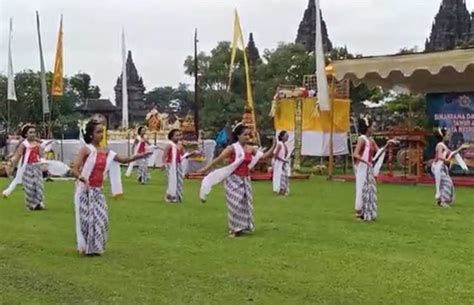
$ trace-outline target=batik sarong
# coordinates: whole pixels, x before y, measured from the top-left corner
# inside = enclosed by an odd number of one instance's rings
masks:
[[[184,175],[182,167],[180,163],[179,162],[176,166],[176,193],[174,194],[166,194],[166,201],[173,203],[183,202],[182,201],[184,196],[183,188],[184,190]],[[170,183],[170,178],[172,167],[171,165],[167,165],[166,168],[168,180],[168,183]]]
[[[142,159],[137,161],[136,161],[138,168],[138,181],[143,184],[145,184],[147,183],[149,179],[148,168],[148,160],[146,159]]]
[[[368,221],[374,221],[377,217],[377,192],[376,181],[373,170],[373,167],[369,167],[367,170],[367,176],[363,187],[362,198],[361,219]]]
[[[78,226],[77,231],[80,236],[79,240],[82,241],[79,245],[79,251],[86,255],[103,254],[105,250],[108,234],[108,209],[102,188],[89,187],[88,189],[84,188],[79,195],[79,205],[76,209],[76,217],[78,217],[76,224]]]
[[[253,198],[250,177],[243,177],[235,175],[230,175],[225,181],[225,189],[228,212],[228,224],[230,233],[252,232],[255,229],[253,211]]]
[[[44,207],[43,199],[44,189],[43,173],[41,168],[39,164],[26,164],[25,169],[22,180],[23,187],[25,194],[25,202],[28,209],[32,210],[36,210],[43,209]]]
[[[436,186],[436,193],[435,198],[438,204],[444,203],[445,204],[453,204],[455,198],[454,185],[452,179],[449,174],[449,170],[448,166],[443,163],[443,161],[436,161],[432,167],[432,172],[435,178]]]

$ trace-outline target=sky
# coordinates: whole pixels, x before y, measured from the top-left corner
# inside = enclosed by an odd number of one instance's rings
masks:
[[[40,11],[44,55],[47,69],[52,70],[60,15],[64,14],[64,45],[65,75],[72,75],[79,72],[88,72],[92,77],[93,83],[101,87],[103,97],[114,99],[113,88],[121,71],[121,29],[125,28],[127,48],[131,50],[137,68],[148,90],[161,86],[175,86],[181,82],[190,82],[190,78],[184,74],[183,62],[187,56],[193,54],[193,37],[195,27],[199,30],[199,51],[209,51],[220,41],[232,39],[233,9],[238,8],[245,36],[252,31],[259,50],[273,49],[281,42],[294,42],[308,0],[0,0],[0,73],[5,73],[7,66],[8,19],[13,16],[14,22],[13,58],[15,72],[27,69],[39,70],[39,61],[35,22],[35,10]],[[335,46],[347,46],[350,52],[367,55],[393,54],[403,47],[423,46],[430,32],[432,22],[442,0],[321,0],[323,16],[328,26],[330,38]],[[474,0],[467,0],[469,10],[474,10]]]

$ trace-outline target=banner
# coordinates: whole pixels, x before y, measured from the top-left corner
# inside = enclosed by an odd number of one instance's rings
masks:
[[[250,76],[250,68],[244,40],[243,32],[241,27],[240,20],[237,10],[235,10],[234,23],[234,31],[232,45],[232,49],[230,66],[229,71],[229,81],[227,90],[230,91],[232,82],[232,79],[237,51],[239,44],[243,51],[244,67],[245,71],[246,83],[246,92],[247,102],[246,106],[250,107],[253,123],[254,128],[253,132],[258,136],[256,125],[255,110],[254,103],[252,86]]]
[[[49,108],[47,92],[46,78],[45,71],[45,65],[44,61],[42,44],[40,26],[40,19],[38,11],[36,12],[37,30],[38,41],[39,47],[40,65],[41,87],[42,103],[43,115],[48,114],[50,112]]]
[[[316,98],[303,98],[302,121],[302,156],[329,156],[330,151],[331,117],[331,112],[321,112],[319,116],[314,116],[314,109],[316,105]],[[350,100],[334,99],[334,130],[333,139],[334,155],[345,155],[349,154],[347,137],[350,127]],[[295,123],[296,99],[283,99],[278,101],[278,106],[275,114],[274,121],[275,129],[279,132],[283,130],[287,131],[290,135],[289,148],[293,151],[295,128]]]
[[[427,112],[429,120],[432,126],[436,128],[448,128],[449,141],[448,146],[452,149],[456,149],[465,143],[469,143],[474,144],[474,92],[468,93],[431,94],[427,94]],[[463,154],[466,162],[469,167],[474,167],[474,147],[470,149],[465,150]],[[428,153],[434,156],[434,150]]]
[[[63,96],[63,18],[61,15],[60,26],[58,36],[56,52],[53,78],[52,85],[52,96]]]
[[[7,86],[7,100],[12,101],[17,101],[15,86],[14,81],[13,62],[12,55],[12,51],[13,29],[13,22],[12,18],[10,18],[9,31],[8,53],[8,69],[7,73],[8,77]]]
[[[427,108],[429,119],[434,127],[444,127],[448,129],[451,136],[449,143],[451,148],[456,148],[463,144],[462,143],[474,142],[474,92],[470,93],[454,94],[431,94],[427,95]]]
[[[317,81],[318,93],[319,107],[321,111],[330,111],[331,106],[330,102],[328,86],[325,67],[326,68],[324,51],[323,40],[320,4],[320,0],[315,0],[316,13],[316,17],[315,42],[316,43],[315,47],[316,69]]]

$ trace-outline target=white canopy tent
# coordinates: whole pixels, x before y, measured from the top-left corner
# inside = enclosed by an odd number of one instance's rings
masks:
[[[464,49],[430,53],[423,53],[369,57],[355,59],[335,61],[331,64],[337,80],[349,79],[356,85],[364,83],[371,88],[378,86],[388,89],[402,88],[407,89],[412,93],[432,93],[455,92],[465,92],[474,91],[474,48],[469,49]]]

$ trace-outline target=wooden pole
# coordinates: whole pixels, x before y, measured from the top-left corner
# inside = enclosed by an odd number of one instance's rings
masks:
[[[64,134],[64,127],[65,126],[61,125],[61,162],[64,162],[64,149],[63,147],[64,137],[65,139]]]
[[[130,141],[130,130],[128,130],[127,133],[127,153],[130,158],[131,156]]]
[[[43,129],[44,135],[47,135],[47,130],[46,119],[46,115],[43,111]]]
[[[7,128],[6,132],[7,130],[7,136],[10,132],[11,124],[11,112],[10,108],[11,108],[10,100],[8,98],[7,100]]]
[[[413,126],[412,122],[413,118],[412,105],[412,101],[411,97],[408,97],[409,114],[408,123],[409,128],[411,129]]]
[[[51,95],[50,107],[49,120],[48,125],[47,136],[46,134],[47,139],[53,138],[52,131],[52,123],[53,107],[53,103],[54,95]],[[51,138],[50,136],[51,134]]]

